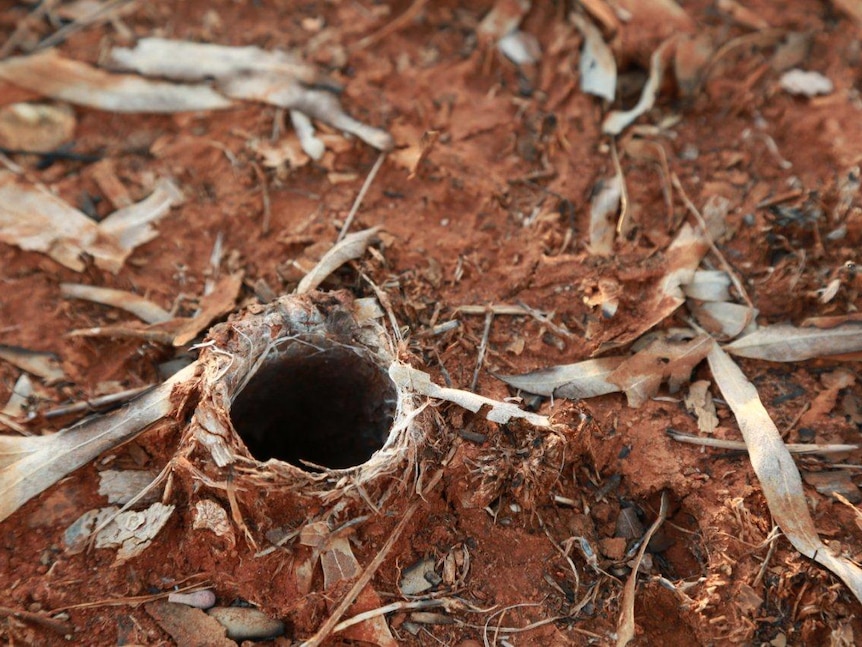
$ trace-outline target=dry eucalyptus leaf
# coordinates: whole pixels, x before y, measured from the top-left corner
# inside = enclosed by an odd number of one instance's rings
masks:
[[[725,302],[730,300],[729,288],[731,284],[731,280],[725,271],[717,270],[699,270],[694,272],[691,282],[683,286],[683,291],[686,297],[709,302]]]
[[[151,301],[139,295],[126,291],[72,283],[60,283],[60,293],[62,297],[86,300],[124,310],[136,316],[147,323],[157,323],[167,321],[172,318],[170,313]]]
[[[145,470],[104,470],[99,473],[99,494],[107,498],[109,503],[124,505],[129,502],[151,485],[157,476],[156,472]],[[140,500],[145,503],[152,503],[157,499],[159,494],[154,488],[148,497]]]
[[[389,376],[397,386],[428,397],[449,401],[475,413],[485,406],[490,408],[486,416],[488,420],[504,425],[514,418],[520,418],[537,427],[550,427],[550,422],[547,417],[522,410],[514,404],[495,400],[467,391],[451,388],[441,387],[434,383],[428,373],[423,372],[401,363],[395,362],[389,367]]]
[[[111,62],[123,69],[134,70],[146,75],[160,76],[185,81],[199,81],[214,79],[219,91],[231,98],[262,102],[299,112],[356,136],[379,150],[390,150],[394,143],[388,132],[364,124],[352,118],[344,112],[336,95],[322,88],[328,83],[317,73],[315,68],[284,52],[276,51],[269,52],[256,47],[236,47],[157,38],[140,39],[134,49],[114,48],[110,55]],[[320,152],[318,144],[312,144],[308,154],[313,157]],[[300,128],[306,128],[309,124],[303,121]],[[308,143],[307,130],[302,133]]]
[[[740,338],[725,346],[725,350],[736,356],[779,362],[792,362],[862,351],[862,325],[852,323],[830,328],[799,328],[789,325],[775,325],[762,327],[752,333]]]
[[[608,382],[615,384],[626,393],[629,406],[638,407],[655,395],[663,381],[668,381],[671,392],[675,392],[683,383],[687,382],[694,367],[705,358],[714,344],[714,340],[707,335],[700,335],[686,342],[672,342],[662,339],[656,340],[640,351],[620,364],[607,378]]]
[[[8,58],[0,62],[0,77],[13,84],[51,98],[110,112],[153,112],[157,113],[222,109],[230,107],[233,103],[207,85],[179,85],[162,81],[152,81],[133,75],[114,74],[96,68],[88,64],[65,58],[51,49],[26,56]]]
[[[133,439],[153,423],[169,414],[173,407],[170,397],[174,386],[194,376],[198,366],[195,362],[174,375],[171,379],[122,408],[103,416],[90,419],[51,435],[26,437],[0,435],[0,521],[4,520],[30,499],[107,450]]]
[[[42,378],[49,384],[55,383],[65,379],[65,374],[56,355],[52,353],[36,351],[15,346],[0,345],[0,358],[29,373]]]
[[[182,203],[184,199],[182,192],[171,180],[163,178],[158,180],[151,194],[143,200],[119,209],[108,215],[99,225],[101,231],[117,239],[124,250],[130,251],[139,246],[154,239],[159,234],[152,225],[167,214],[171,208]]]
[[[619,391],[619,387],[606,379],[627,357],[620,356],[592,359],[572,364],[549,367],[525,374],[509,376],[497,375],[496,377],[513,387],[527,392],[550,397],[577,399],[589,398]]]
[[[184,322],[177,331],[172,344],[177,347],[186,345],[212,324],[216,320],[234,309],[242,287],[243,273],[239,272],[221,277],[212,292],[201,299],[198,314],[189,319],[179,320]]]
[[[0,173],[0,241],[15,245],[24,250],[44,253],[65,267],[80,272],[87,268],[81,256],[85,253],[93,257],[96,266],[116,274],[135,247],[152,239],[157,234],[151,224],[167,213],[169,209],[181,199],[181,192],[169,181],[163,180],[158,183],[151,196],[139,203],[113,213],[100,223],[96,223],[86,215],[45,190],[23,183],[9,173]]]
[[[770,511],[774,519],[796,550],[832,571],[846,584],[857,598],[862,603],[862,569],[848,559],[834,554],[820,539],[808,509],[800,475],[795,463],[783,442],[780,433],[764,407],[753,384],[749,381],[727,353],[715,344],[709,354],[708,361],[716,383],[736,418],[747,447],[751,463],[760,483]]]

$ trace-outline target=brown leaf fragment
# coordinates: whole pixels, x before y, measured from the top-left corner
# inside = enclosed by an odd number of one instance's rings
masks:
[[[234,104],[207,85],[181,85],[160,81],[150,81],[134,75],[111,74],[88,64],[65,58],[51,49],[36,54],[10,58],[0,61],[0,78],[19,86],[51,98],[110,112],[152,112],[156,113],[224,109]]]
[[[724,350],[715,343],[707,358],[715,381],[737,420],[748,450],[750,461],[760,483],[772,516],[796,550],[832,571],[848,586],[858,600],[862,601],[862,569],[847,558],[834,554],[820,539],[807,506],[800,474],[775,425],[761,402],[756,389]]]
[[[665,253],[667,269],[655,285],[647,287],[648,292],[639,304],[637,316],[633,318],[633,324],[621,333],[600,345],[596,353],[603,352],[628,343],[640,337],[665,319],[686,301],[681,287],[692,281],[697,268],[710,246],[709,236],[701,229],[685,223]]]
[[[825,329],[817,328],[799,328],[789,325],[775,325],[763,327],[725,346],[725,350],[737,356],[780,362],[791,362],[842,354],[854,353],[862,351],[862,325],[852,323]]]
[[[144,606],[148,614],[156,621],[158,625],[174,639],[177,645],[197,645],[201,647],[236,647],[237,642],[226,637],[226,629],[214,618],[208,615],[202,610],[189,606],[160,600],[149,603]]]
[[[239,272],[225,276],[220,279],[211,293],[201,299],[198,314],[184,323],[177,331],[173,341],[174,346],[182,346],[193,340],[200,332],[209,327],[212,322],[233,310],[242,287],[243,273]]]
[[[619,387],[606,379],[626,358],[621,356],[593,359],[571,364],[550,367],[525,374],[509,376],[497,375],[496,377],[513,387],[534,394],[560,398],[579,399],[594,397],[618,391]]]
[[[695,415],[697,421],[698,429],[704,433],[712,434],[718,425],[718,419],[714,403],[709,388],[709,382],[705,380],[699,380],[692,383],[686,396],[684,402],[687,410]]]
[[[837,493],[844,497],[852,503],[857,504],[862,502],[862,492],[852,479],[853,474],[848,470],[830,470],[818,472],[803,471],[802,475],[804,480],[807,484],[812,486],[821,494],[832,497]]]
[[[52,353],[35,351],[15,346],[0,345],[0,358],[21,369],[46,380],[46,384],[52,384],[65,379],[65,374],[61,366],[58,356]]]
[[[842,397],[841,404],[843,414],[849,421],[858,426],[862,426],[862,400],[855,393],[849,392]]]
[[[856,380],[855,375],[849,370],[841,368],[829,373],[823,374],[820,379],[826,388],[817,395],[812,402],[811,407],[799,418],[799,427],[810,427],[818,423],[834,409],[837,402],[839,391],[854,385]]]
[[[656,394],[662,382],[667,379],[671,392],[676,392],[683,383],[687,382],[694,367],[707,356],[714,344],[713,339],[707,335],[700,335],[686,342],[673,342],[662,339],[658,339],[622,363],[607,377],[607,381],[620,387],[626,394],[630,407],[638,407]]]
[[[357,576],[361,567],[353,554],[348,538],[344,536],[338,536],[330,539],[321,554],[320,558],[324,576],[324,588],[328,590],[341,580],[350,580]]]

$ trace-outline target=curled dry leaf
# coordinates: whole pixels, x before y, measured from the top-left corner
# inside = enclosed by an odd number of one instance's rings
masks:
[[[626,394],[629,406],[638,407],[655,395],[664,379],[668,381],[671,392],[677,391],[681,385],[689,380],[693,368],[706,357],[714,344],[714,340],[708,335],[699,335],[687,342],[671,342],[661,338],[654,341],[634,355],[623,362],[607,377],[607,381],[618,386]]]
[[[506,376],[497,374],[497,378],[515,388],[530,393],[551,397],[574,399],[590,398],[619,391],[619,387],[606,379],[627,358],[623,357],[607,357],[587,360],[576,363],[551,367],[520,375]]]
[[[832,571],[848,586],[858,600],[862,601],[862,569],[847,558],[834,554],[820,539],[808,509],[799,472],[776,427],[762,403],[755,388],[729,356],[716,343],[708,355],[709,365],[717,385],[736,418],[747,447],[751,463],[760,483],[772,517],[796,550]]]
[[[817,424],[821,418],[829,414],[836,405],[839,392],[843,389],[853,386],[856,381],[855,374],[846,369],[841,368],[829,373],[824,373],[821,377],[821,381],[826,388],[814,398],[809,409],[803,413],[799,420],[799,427],[807,427]]]
[[[172,343],[177,347],[186,345],[196,337],[216,320],[234,309],[242,287],[243,273],[239,272],[221,277],[212,292],[201,299],[198,314],[189,319],[176,319],[182,324],[177,330]]]
[[[526,65],[532,65],[538,62],[541,58],[541,47],[537,38],[533,34],[517,29],[503,36],[497,43],[498,50],[511,61],[519,66]]]
[[[661,85],[664,70],[675,46],[677,38],[672,36],[662,43],[651,56],[649,76],[638,102],[633,108],[623,111],[613,111],[608,114],[602,124],[602,133],[614,136],[619,134],[635,121],[638,117],[645,113],[653,107],[657,93]]]
[[[430,375],[404,364],[396,362],[389,367],[389,376],[397,386],[428,397],[449,401],[475,413],[484,407],[489,407],[486,419],[504,425],[514,418],[520,418],[537,427],[550,427],[550,420],[545,416],[525,411],[511,403],[498,401],[467,391],[451,388],[441,387],[432,381]]]
[[[10,58],[0,61],[0,78],[47,97],[110,112],[142,112],[165,113],[186,111],[222,109],[230,107],[234,103],[207,85],[179,85],[162,81],[152,81],[133,75],[112,74],[84,63],[64,58],[54,50],[47,50],[36,54]]]
[[[599,30],[586,16],[573,12],[570,16],[571,21],[582,34],[584,41],[579,62],[580,86],[582,92],[598,96],[612,103],[616,94],[617,74],[616,62],[613,54]]]
[[[365,252],[375,235],[381,230],[379,226],[346,235],[344,239],[334,245],[321,259],[316,266],[303,277],[296,290],[296,294],[305,294],[315,289],[334,271],[346,262],[360,258]]]
[[[763,327],[752,333],[740,338],[724,347],[730,353],[737,356],[779,362],[792,362],[862,351],[862,324],[850,323],[831,328],[799,328],[789,325],[775,325]]]
[[[687,306],[702,327],[711,333],[722,339],[732,339],[742,333],[754,320],[758,311],[747,306],[730,302],[708,302],[700,303],[689,299]]]

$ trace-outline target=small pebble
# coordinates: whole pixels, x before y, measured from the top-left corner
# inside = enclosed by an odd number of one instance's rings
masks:
[[[168,596],[168,602],[182,604],[201,609],[208,609],[214,606],[216,601],[215,593],[211,590],[207,589],[192,592],[172,593]]]
[[[284,633],[285,627],[283,622],[271,618],[264,613],[256,609],[248,607],[213,607],[206,612],[216,619],[220,624],[226,628],[228,638],[239,641],[246,640],[257,640],[277,637]]]

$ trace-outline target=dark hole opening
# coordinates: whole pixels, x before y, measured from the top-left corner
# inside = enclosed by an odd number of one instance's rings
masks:
[[[264,364],[235,399],[231,409],[231,421],[254,458],[261,461],[276,459],[307,469],[302,460],[329,468],[347,468],[362,464],[385,443],[392,424],[397,396],[394,385],[384,370],[372,361],[343,346],[320,344],[316,339],[313,344],[295,342]]]

